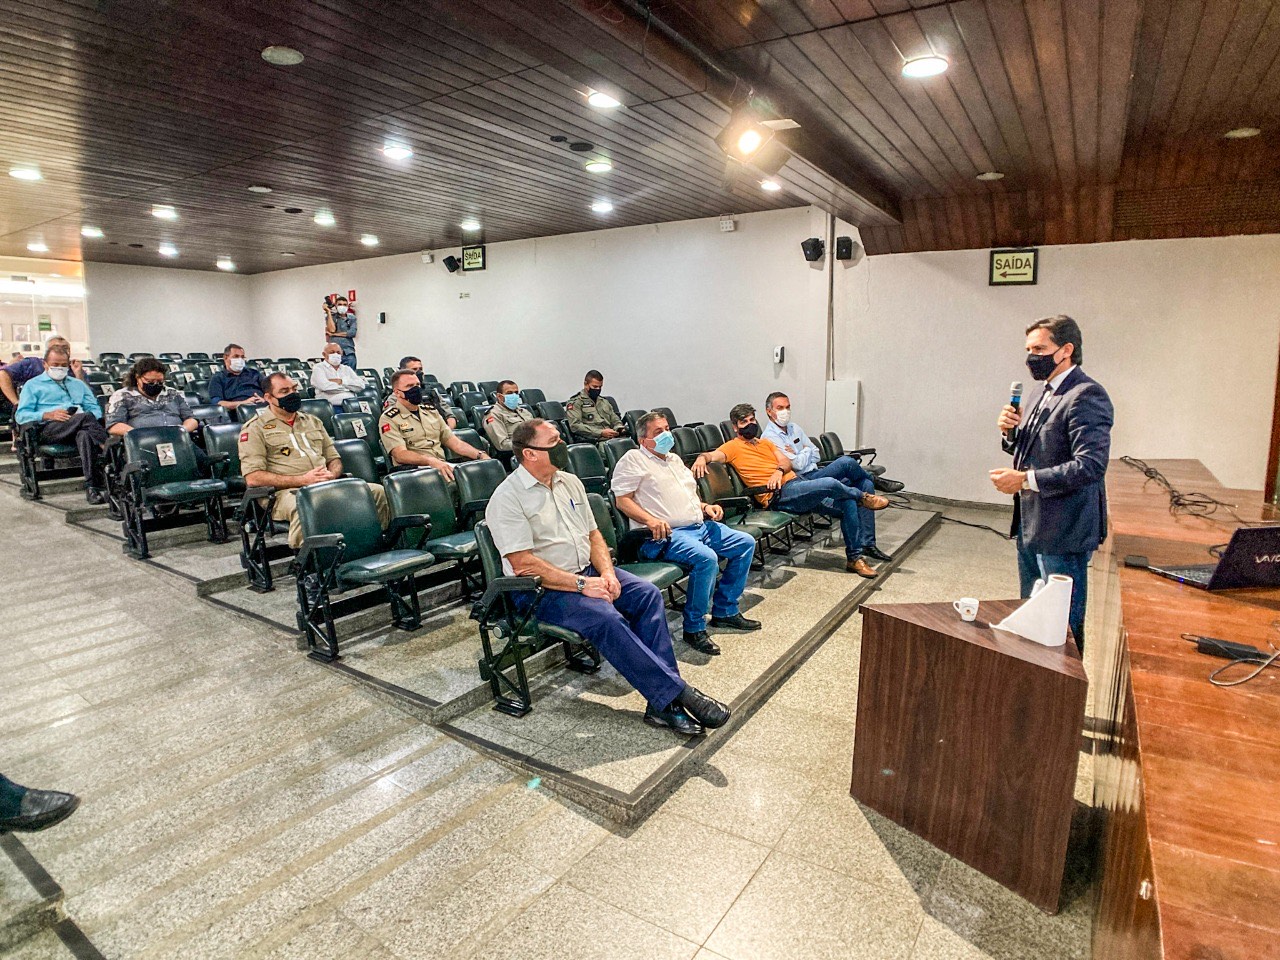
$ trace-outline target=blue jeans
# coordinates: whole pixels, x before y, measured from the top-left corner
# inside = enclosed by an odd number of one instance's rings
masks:
[[[648,540],[639,547],[639,556],[646,561],[661,559],[689,569],[682,628],[687,634],[705,631],[708,608],[714,617],[729,617],[739,613],[739,600],[745,587],[755,548],[755,540],[750,534],[732,529],[718,522],[708,521],[701,524],[673,529],[670,538],[662,541]],[[729,560],[724,572],[720,574],[718,563],[720,556]]]
[[[820,479],[830,477],[837,479],[846,485],[865,493],[875,493],[874,479],[853,457],[841,456],[826,466],[798,476],[802,480]],[[876,545],[876,528],[875,511],[860,505],[858,509],[859,529],[858,543],[860,548]]]
[[[623,591],[616,601],[592,598],[573,592],[547,590],[541,600],[536,614],[540,621],[575,631],[595,646],[598,651],[655,709],[665,709],[683,692],[685,685],[679,674],[661,592],[653,585],[619,569],[615,572]],[[598,576],[590,565],[583,573],[587,576]]]
[[[1093,551],[1075,553],[1057,554],[1038,553],[1025,546],[1019,533],[1017,551],[1021,596],[1028,599],[1036,579],[1047,580],[1049,575],[1058,574],[1069,576],[1073,581],[1072,593],[1069,611],[1069,624],[1079,650],[1083,653],[1085,637],[1084,630],[1084,618],[1087,596],[1088,565]]]
[[[771,509],[800,514],[815,512],[839,518],[846,549],[847,558],[851,560],[860,556],[864,544],[859,509],[862,491],[848,486],[835,477],[824,477],[816,479],[794,479],[786,483],[770,503]]]

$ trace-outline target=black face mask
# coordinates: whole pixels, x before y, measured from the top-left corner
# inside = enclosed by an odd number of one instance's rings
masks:
[[[758,423],[751,422],[743,425],[737,428],[737,432],[742,439],[750,441],[758,438],[760,434],[760,428]]]
[[[290,414],[296,413],[300,410],[303,400],[301,394],[295,391],[281,398],[277,401],[282,410]]]
[[[1026,358],[1026,364],[1033,378],[1037,381],[1047,380],[1060,361],[1055,360],[1053,354],[1041,355],[1028,354]]]
[[[421,386],[413,386],[403,392],[404,399],[408,404],[416,406],[421,404],[423,397],[423,392]]]
[[[586,391],[588,396],[593,402],[599,399],[601,395],[601,389],[589,389]]]
[[[567,451],[567,444],[561,441],[551,447],[540,447],[532,446],[528,449],[542,450],[547,452],[551,463],[555,467],[560,470],[567,470],[569,467],[569,457]]]
[[[152,398],[158,397],[164,389],[164,384],[162,380],[161,382],[145,382],[140,385],[143,393]]]

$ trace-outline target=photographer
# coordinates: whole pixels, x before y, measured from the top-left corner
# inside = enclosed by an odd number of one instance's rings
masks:
[[[342,364],[354,370],[358,367],[354,343],[358,330],[358,319],[346,296],[337,295],[326,297],[324,302],[326,338],[328,342],[337,344],[342,352]]]

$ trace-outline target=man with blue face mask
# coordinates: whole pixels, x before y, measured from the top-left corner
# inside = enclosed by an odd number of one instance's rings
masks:
[[[509,462],[512,449],[512,433],[522,423],[533,419],[533,413],[526,407],[522,406],[518,385],[514,381],[504,380],[499,383],[496,401],[484,417],[484,427],[486,435],[494,449],[505,462]]]
[[[637,420],[637,442],[641,448],[627,452],[613,470],[611,485],[619,510],[629,518],[633,530],[648,529],[652,538],[640,546],[640,558],[647,561],[664,560],[690,569],[684,613],[684,642],[706,655],[718,655],[721,648],[707,635],[706,614],[711,613],[711,626],[746,631],[760,630],[760,622],[742,617],[738,607],[756,548],[753,536],[722,524],[723,508],[701,502],[693,475],[673,449],[673,438],[664,415],[652,411]],[[721,557],[729,561],[722,574],[718,563]]]
[[[28,381],[22,390],[15,415],[15,423],[38,431],[38,439],[41,444],[75,444],[84,474],[87,502],[96,505],[105,502],[102,473],[102,452],[108,437],[106,429],[100,422],[102,412],[97,400],[82,381],[71,375],[71,363],[68,350],[60,345],[48,347],[44,359],[44,372]]]

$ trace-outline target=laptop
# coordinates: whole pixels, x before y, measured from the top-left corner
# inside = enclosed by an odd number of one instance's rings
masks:
[[[1280,525],[1273,526],[1237,528],[1217,563],[1162,567],[1147,565],[1151,572],[1193,587],[1214,591],[1247,588],[1280,587]]]

